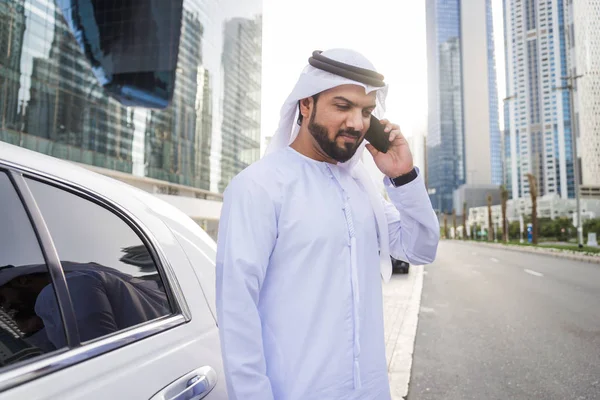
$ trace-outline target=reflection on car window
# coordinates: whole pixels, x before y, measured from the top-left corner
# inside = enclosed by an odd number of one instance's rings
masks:
[[[171,313],[165,289],[153,259],[140,237],[121,219],[106,209],[81,197],[47,184],[28,179],[27,182],[35,198],[50,232],[63,267],[70,295],[72,300],[81,340],[85,342],[135,326]],[[49,306],[47,312],[54,312]]]
[[[5,366],[55,350],[66,345],[62,317],[57,311],[51,320],[44,317],[43,310],[49,308],[59,310],[52,283],[35,234],[24,208],[12,184],[4,172],[0,172],[0,232],[0,366]],[[54,335],[55,343],[49,338],[49,331]]]

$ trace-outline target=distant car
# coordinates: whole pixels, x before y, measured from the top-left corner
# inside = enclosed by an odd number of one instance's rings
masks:
[[[393,272],[407,273],[409,272],[410,264],[407,262],[402,260],[398,260],[392,257],[391,258],[392,262]]]
[[[89,400],[119,399],[140,400],[190,399],[223,400],[227,398],[216,318],[215,295],[215,266],[216,244],[196,223],[176,208],[148,193],[70,163],[0,142],[0,313],[0,397],[4,400],[38,399]]]

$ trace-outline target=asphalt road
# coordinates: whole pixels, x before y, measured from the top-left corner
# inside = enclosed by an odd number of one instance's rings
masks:
[[[600,265],[491,248],[458,242],[440,242],[437,261],[425,268],[424,282],[408,400],[492,400],[496,399],[521,400],[581,400],[600,399]]]

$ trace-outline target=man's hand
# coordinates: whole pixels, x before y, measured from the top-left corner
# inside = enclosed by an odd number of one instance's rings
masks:
[[[373,157],[376,164],[380,171],[392,179],[410,172],[413,168],[413,158],[409,146],[398,125],[390,123],[387,119],[383,119],[379,122],[386,126],[384,131],[389,134],[390,146],[387,153],[380,152],[370,144],[365,145]]]

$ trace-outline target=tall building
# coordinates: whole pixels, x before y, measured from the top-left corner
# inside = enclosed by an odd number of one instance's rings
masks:
[[[225,37],[223,48],[222,59],[224,82],[224,99],[222,131],[221,165],[219,190],[223,191],[231,179],[238,173],[260,157],[260,139],[261,86],[262,20],[259,16],[255,19],[236,18],[226,21],[224,29]]]
[[[504,10],[507,96],[506,103],[508,140],[510,148],[510,164],[506,164],[506,180],[510,182],[509,191],[513,199],[530,195],[527,174],[531,173],[536,177],[539,195],[555,193],[565,198],[574,196],[574,175],[569,94],[568,90],[556,90],[566,83],[560,78],[568,75],[568,53],[566,37],[568,26],[565,16],[565,0],[504,0]]]
[[[453,205],[453,192],[462,185],[502,184],[502,143],[499,128],[491,0],[427,0],[427,31],[429,103],[427,145],[428,188],[434,209],[444,212],[451,212]]]
[[[211,121],[203,122],[207,112],[206,108],[211,96],[210,83],[203,68],[202,46],[193,45],[203,41],[204,27],[197,14],[184,8],[182,19],[177,80],[171,106],[164,110],[152,110],[147,117],[145,132],[146,175],[154,178],[210,190],[210,165],[206,156],[211,152],[211,131],[206,131],[206,122],[212,128]],[[195,164],[201,159],[201,165]]]
[[[22,46],[25,30],[25,13],[24,0],[12,2],[4,2],[0,3],[0,113],[7,116],[2,123],[14,129],[22,127],[25,121],[24,108],[24,102],[19,100],[19,94],[21,85],[18,79],[7,80],[3,77],[13,71],[19,76],[21,72],[21,64]]]
[[[499,118],[493,21],[491,0],[461,0],[461,36],[463,91],[464,135],[467,176],[467,185],[502,185],[502,158],[501,135],[499,127]]]
[[[574,46],[572,54],[573,65],[570,69],[570,73],[575,76],[581,75],[576,84],[575,100],[577,113],[579,141],[578,152],[581,157],[581,178],[583,187],[593,186],[600,188],[600,0],[578,0],[572,3],[571,11],[573,26],[569,31],[572,35],[570,42]]]
[[[452,192],[466,180],[462,105],[462,74],[460,50],[460,0],[443,1],[439,0],[426,0],[428,72],[428,132],[427,136],[428,188],[434,210],[449,212],[452,208]]]
[[[262,0],[248,0],[241,6],[233,1],[207,2],[199,0],[184,0],[174,93],[171,104],[166,109],[152,109],[126,106],[107,95],[69,28],[60,10],[52,0],[5,0],[0,3],[0,140],[81,164],[95,170],[139,186],[154,193],[192,197],[189,201],[210,198],[218,200],[232,177],[260,156],[260,124]],[[84,50],[96,54],[103,38],[97,43],[85,43]],[[188,209],[203,209],[190,203]]]

